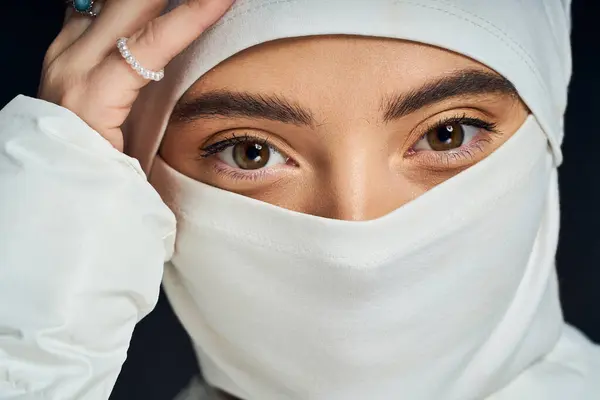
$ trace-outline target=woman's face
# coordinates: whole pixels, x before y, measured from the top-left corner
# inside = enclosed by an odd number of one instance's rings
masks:
[[[182,98],[173,113],[160,153],[167,163],[184,174],[201,182],[299,212],[342,220],[369,220],[385,215],[487,157],[513,134],[527,118],[528,111],[509,82],[488,68],[464,56],[429,46],[398,40],[343,36],[332,36],[284,40],[260,45],[236,55],[205,74]]]

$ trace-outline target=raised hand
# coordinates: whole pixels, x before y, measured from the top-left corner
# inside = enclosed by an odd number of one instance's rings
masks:
[[[123,151],[123,138],[121,127],[141,89],[151,81],[138,73],[125,60],[117,47],[117,39],[128,36],[127,46],[141,66],[152,71],[159,71],[225,13],[235,0],[189,0],[168,13],[161,15],[167,4],[167,0],[106,0],[98,17],[91,17],[71,12],[63,28],[46,53],[38,97],[70,109],[104,137],[117,149]]]

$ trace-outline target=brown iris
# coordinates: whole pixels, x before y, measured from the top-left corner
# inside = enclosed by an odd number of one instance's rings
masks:
[[[447,123],[449,124],[444,124],[428,132],[425,136],[428,143],[432,150],[437,151],[446,151],[456,149],[463,145],[465,137],[463,125],[459,123]]]
[[[258,142],[251,142],[249,141],[236,144],[233,148],[233,159],[239,168],[246,170],[260,169],[266,166],[270,157],[270,149],[268,146]]]

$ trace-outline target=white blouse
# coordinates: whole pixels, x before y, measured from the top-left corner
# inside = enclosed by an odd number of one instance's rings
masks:
[[[0,400],[48,399],[108,399],[124,362],[135,325],[154,308],[158,298],[164,263],[172,254],[176,219],[146,178],[137,161],[117,151],[104,139],[69,110],[41,100],[18,96],[0,112],[0,260]]]

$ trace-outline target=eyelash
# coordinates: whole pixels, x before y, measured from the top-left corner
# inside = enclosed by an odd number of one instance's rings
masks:
[[[438,128],[445,125],[454,124],[460,124],[467,125],[483,129],[491,133],[499,133],[497,129],[497,123],[488,122],[478,118],[469,117],[465,114],[461,115],[456,115],[452,117],[448,117],[434,123],[428,126],[424,130],[425,133],[422,137],[430,131]]]
[[[452,168],[452,163],[462,160],[471,160],[476,157],[477,152],[483,152],[485,149],[483,144],[492,142],[492,135],[498,136],[502,134],[497,128],[497,124],[492,122],[488,122],[478,118],[469,117],[465,114],[445,118],[429,125],[424,130],[425,133],[418,139],[421,140],[431,131],[446,125],[455,124],[467,125],[484,131],[488,134],[483,135],[480,133],[469,143],[454,150],[444,151],[416,151],[411,148],[407,154],[408,157],[412,157],[419,153],[426,158],[423,164],[427,164],[442,165],[447,168]]]
[[[428,150],[409,150],[407,156],[411,157],[421,153],[428,153],[425,157],[429,158],[429,163],[441,164],[450,168],[452,163],[461,160],[467,160],[472,159],[476,156],[476,152],[480,152],[484,151],[483,143],[488,143],[492,140],[490,135],[482,135],[480,134],[466,145],[460,147],[455,150],[437,152]],[[282,154],[285,154],[267,140],[251,134],[244,134],[237,137],[233,132],[230,137],[210,145],[201,148],[200,158],[205,159],[217,154],[232,146],[242,143],[249,142],[253,142],[270,147]],[[488,122],[478,118],[469,117],[465,114],[445,118],[429,125],[424,130],[425,133],[419,139],[424,138],[426,134],[432,130],[437,129],[445,125],[454,124],[466,125],[478,128],[485,131],[489,134],[500,135],[496,123]],[[230,171],[220,171],[235,179],[257,179],[265,172],[262,170],[240,172],[232,170]]]
[[[268,140],[251,135],[245,134],[241,136],[236,136],[233,132],[231,137],[210,145],[204,147],[200,149],[203,153],[201,155],[202,158],[206,158],[219,153],[230,147],[240,143],[251,142],[277,149],[276,147],[270,144]]]
[[[201,159],[206,159],[219,153],[234,145],[247,142],[259,143],[260,145],[270,147],[278,151],[282,154],[285,154],[267,140],[253,135],[245,134],[237,137],[233,132],[230,137],[210,145],[201,148],[202,153],[200,156]],[[268,169],[253,170],[245,171],[237,170],[230,167],[219,164],[215,164],[213,167],[216,172],[234,181],[258,181],[265,178],[269,175]]]

